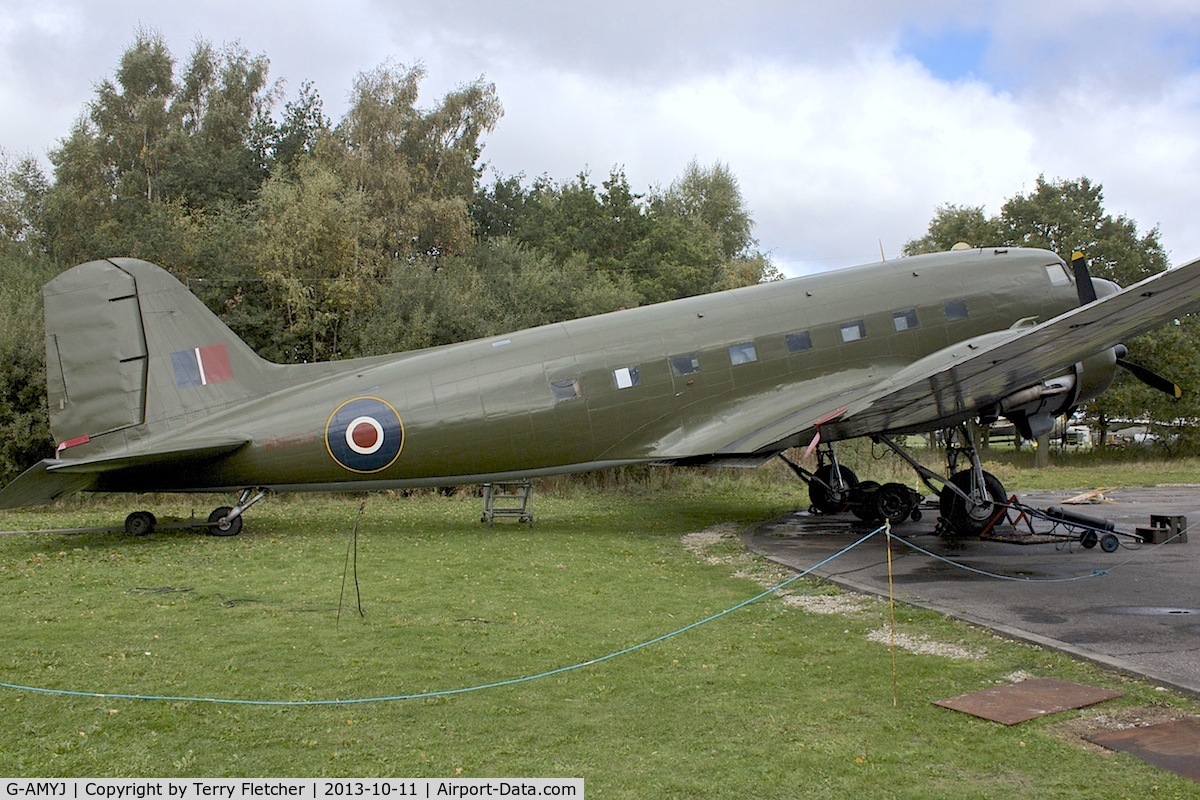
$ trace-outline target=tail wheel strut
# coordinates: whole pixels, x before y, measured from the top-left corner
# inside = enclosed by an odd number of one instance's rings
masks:
[[[243,490],[237,505],[233,507],[224,506],[216,508],[208,517],[208,531],[210,535],[221,536],[235,536],[241,532],[243,525],[242,514],[266,495],[266,489],[260,489],[251,497],[255,489],[250,488]]]

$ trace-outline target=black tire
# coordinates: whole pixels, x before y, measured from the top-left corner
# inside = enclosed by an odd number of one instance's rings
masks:
[[[879,490],[880,486],[879,482],[869,481],[860,482],[854,495],[855,502],[851,503],[850,509],[855,516],[864,522],[873,523],[880,520],[875,507],[875,493]]]
[[[1112,553],[1117,551],[1120,546],[1120,541],[1116,536],[1110,533],[1100,538],[1100,548],[1106,553]]]
[[[219,507],[208,516],[208,534],[216,536],[235,536],[239,534],[242,528],[243,522],[241,515],[228,520],[228,516],[234,510],[230,507]]]
[[[148,511],[136,511],[129,514],[126,518],[124,524],[124,528],[127,534],[134,536],[142,536],[147,535],[153,532],[157,524],[157,520],[154,514]]]
[[[989,501],[977,507],[969,508],[967,502],[950,488],[943,488],[938,499],[945,529],[950,537],[978,536],[991,525],[1004,513],[1004,504],[1007,500],[1002,483],[992,474],[983,472],[984,485]],[[949,482],[965,493],[970,493],[972,475],[970,470],[965,470],[952,475]]]
[[[843,466],[838,467],[839,473],[847,491],[837,493],[831,489],[833,473],[833,465],[825,465],[818,468],[814,474],[814,479],[809,484],[809,494],[812,505],[820,514],[834,514],[846,511],[849,507],[849,490],[854,489],[860,484],[854,472]]]
[[[892,525],[897,525],[907,520],[915,507],[915,499],[912,492],[907,486],[897,483],[886,483],[874,494],[874,503],[877,519],[886,520]]]
[[[1090,549],[1095,547],[1099,540],[1097,533],[1095,531],[1087,530],[1080,535],[1080,542],[1083,547],[1087,549]]]

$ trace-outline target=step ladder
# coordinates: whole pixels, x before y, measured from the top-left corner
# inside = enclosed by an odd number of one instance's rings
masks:
[[[517,518],[518,523],[526,524],[532,529],[533,523],[533,513],[532,506],[533,488],[531,480],[503,483],[483,484],[483,515],[480,521],[492,527],[497,517]]]

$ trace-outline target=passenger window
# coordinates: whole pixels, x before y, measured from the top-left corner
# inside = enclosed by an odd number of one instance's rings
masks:
[[[862,319],[850,322],[842,323],[840,327],[842,341],[846,343],[866,338],[865,322]]]
[[[614,381],[617,389],[623,389],[630,388],[639,384],[640,380],[639,370],[637,366],[619,368],[613,371]]]
[[[757,361],[756,348],[752,342],[746,342],[733,345],[729,347],[730,360],[732,365],[737,365],[751,363]]]
[[[550,386],[556,403],[572,400],[581,397],[581,392],[578,378],[572,378],[563,380],[551,381]]]
[[[949,322],[968,318],[968,311],[967,306],[964,300],[953,300],[945,303],[944,308],[946,318]]]
[[[810,349],[813,347],[811,336],[808,330],[786,334],[786,344],[789,351],[794,353]]]
[[[914,329],[918,327],[919,323],[916,312],[913,308],[909,310],[897,312],[893,314],[893,321],[896,332]]]
[[[699,371],[700,367],[697,355],[693,353],[669,357],[670,362],[673,375],[677,377],[685,376]]]

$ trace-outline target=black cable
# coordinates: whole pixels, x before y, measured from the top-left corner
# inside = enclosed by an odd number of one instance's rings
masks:
[[[365,617],[365,610],[362,603],[361,594],[357,573],[357,535],[359,524],[365,508],[366,501],[362,500],[353,528],[351,537],[347,547],[337,613],[335,628],[340,628],[340,618],[346,581],[347,565],[352,563],[353,574],[358,610],[361,617]]]

